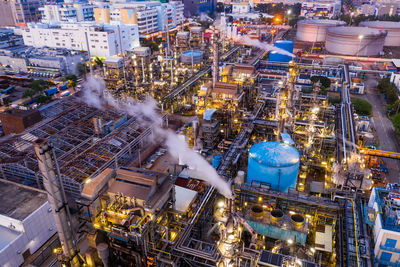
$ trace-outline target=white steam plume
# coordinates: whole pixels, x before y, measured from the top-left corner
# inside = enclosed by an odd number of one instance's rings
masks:
[[[89,105],[103,110],[107,106],[111,106],[118,110],[125,112],[136,119],[142,126],[148,126],[153,125],[155,134],[161,139],[165,139],[165,142],[170,154],[176,158],[180,157],[184,164],[195,170],[199,177],[213,186],[223,195],[227,198],[232,198],[232,192],[228,183],[220,177],[216,171],[202,156],[190,149],[184,141],[178,138],[176,134],[170,130],[165,129],[161,127],[162,123],[162,119],[157,110],[157,103],[153,98],[149,97],[143,102],[137,101],[129,97],[123,101],[117,100],[105,90],[105,85],[102,79],[90,76],[84,86],[82,100]]]
[[[277,52],[277,53],[291,57],[295,57],[295,55],[285,50],[272,45],[267,43],[262,42],[258,40],[251,39],[250,37],[246,36],[241,36],[234,40],[245,45],[254,46],[264,50],[269,50]]]

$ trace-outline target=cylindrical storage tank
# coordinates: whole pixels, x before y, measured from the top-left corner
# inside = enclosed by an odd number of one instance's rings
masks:
[[[281,222],[283,219],[283,215],[284,215],[282,211],[283,210],[277,209],[270,211],[270,217],[272,222],[275,223]]]
[[[222,156],[220,155],[214,155],[212,159],[212,167],[216,169],[217,169],[221,162],[222,158]]]
[[[320,19],[307,19],[303,20],[300,20],[297,24],[296,39],[300,41],[309,42],[325,42],[327,29],[330,27],[343,26],[347,24],[343,21],[336,20]]]
[[[250,210],[250,216],[254,219],[262,219],[264,216],[264,211],[262,206],[255,204],[257,205],[253,205]]]
[[[203,52],[198,50],[186,50],[181,53],[181,62],[184,64],[191,65],[193,59],[193,64],[199,64],[202,62],[203,58]]]
[[[294,148],[286,144],[275,142],[262,142],[252,146],[249,151],[248,162],[247,182],[250,186],[253,181],[265,184],[270,184],[272,190],[283,192],[288,192],[289,188],[294,189],[296,188],[297,178],[299,168],[300,156],[299,152]]]
[[[291,221],[293,225],[295,228],[299,228],[303,227],[305,219],[304,218],[304,217],[298,214],[293,214],[295,215],[291,215]]]
[[[384,46],[399,46],[400,44],[400,22],[388,21],[365,21],[358,24],[361,26],[372,28],[380,30],[385,30],[388,32],[386,37],[385,39]]]
[[[374,29],[366,27],[349,27],[345,26],[343,27],[338,27],[328,28],[326,38],[326,50],[330,53],[345,55],[360,56],[371,56],[378,55],[383,49],[383,47],[387,33],[387,31]]]

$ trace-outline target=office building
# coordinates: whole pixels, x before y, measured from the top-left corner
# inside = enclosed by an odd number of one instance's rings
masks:
[[[95,6],[85,3],[60,3],[56,4],[52,4],[46,5],[40,8],[39,9],[41,13],[42,17],[42,22],[49,22],[53,21],[64,22],[73,22],[90,21],[94,21],[94,10],[93,12]]]
[[[114,21],[109,24],[98,24],[93,22],[79,23],[70,23],[58,24],[42,23],[30,24],[23,30],[23,37],[25,45],[36,47],[66,48],[67,49],[89,51],[91,56],[110,56],[118,54],[121,51],[129,51],[136,47],[140,46],[139,40],[138,25],[134,24],[124,24]]]
[[[174,28],[183,22],[184,19],[183,14],[184,7],[182,3],[178,1],[167,3],[161,3],[157,1],[151,1],[139,2],[135,2],[113,3],[109,5],[104,5],[101,7],[94,8],[94,14],[96,22],[103,23],[109,23],[112,21],[121,21],[125,24],[138,24],[140,35],[144,35],[164,30],[168,27],[170,29]]]
[[[8,1],[0,0],[0,26],[23,26],[30,22],[36,22],[40,20],[41,16],[40,12],[38,9],[42,4],[40,0],[22,0]]]

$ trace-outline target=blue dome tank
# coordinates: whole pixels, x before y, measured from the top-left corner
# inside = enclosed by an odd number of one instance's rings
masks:
[[[277,142],[262,142],[252,146],[249,150],[247,178],[247,182],[250,186],[253,181],[271,185],[271,189],[282,192],[288,192],[288,189],[296,189],[297,177],[299,168],[300,156],[299,152],[294,148],[285,144]]]

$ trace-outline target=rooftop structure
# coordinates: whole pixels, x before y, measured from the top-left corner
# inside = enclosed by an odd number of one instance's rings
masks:
[[[33,125],[38,122],[42,119],[39,110],[28,110],[12,109],[4,112],[0,114],[0,121],[2,121],[4,134],[6,135],[14,133],[21,133],[27,128]]]
[[[130,117],[123,113],[109,108],[103,111],[89,106],[80,102],[74,97],[70,97],[53,102],[47,106],[41,108],[40,113],[44,120],[22,133],[0,141],[0,165],[3,171],[1,177],[6,179],[42,188],[42,178],[38,168],[37,160],[32,147],[32,141],[45,137],[54,148],[66,191],[74,196],[79,196],[86,179],[101,172],[106,168],[113,165],[123,166],[134,160],[138,155],[143,147],[150,141],[145,138],[152,133],[152,127],[144,128],[139,125],[134,118]],[[101,128],[97,127],[102,124]]]
[[[373,231],[375,244],[374,248],[375,262],[387,266],[395,266],[400,260],[400,186],[397,184],[388,184],[386,188],[373,187],[368,204],[369,209],[368,216],[369,220],[373,222]]]
[[[47,194],[43,191],[0,179],[0,266],[18,266],[24,263],[25,259],[27,258],[43,245],[46,241],[56,233],[54,218],[47,200]]]
[[[37,72],[51,74],[59,74],[63,75],[70,74],[78,74],[78,63],[85,62],[88,60],[88,53],[84,51],[72,51],[65,48],[58,48],[40,47],[36,48],[22,45],[1,49],[0,50],[0,65],[8,66],[16,72]]]

